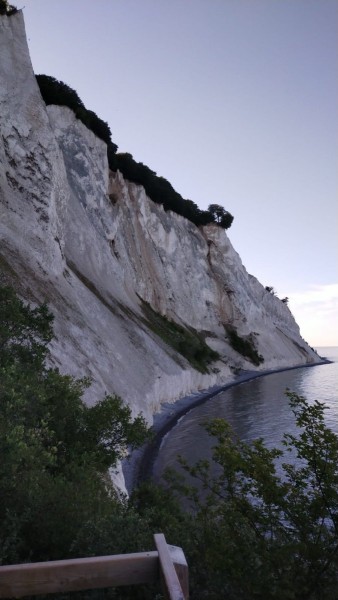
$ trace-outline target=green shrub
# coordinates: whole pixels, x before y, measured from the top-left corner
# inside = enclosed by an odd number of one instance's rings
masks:
[[[221,206],[217,204],[212,204],[208,206],[208,210],[213,217],[216,223],[225,229],[231,228],[230,227],[233,221],[233,216]]]
[[[65,83],[47,75],[36,75],[36,79],[42,96],[46,105],[54,104],[67,106],[72,109],[78,119],[82,121],[86,127],[95,133],[96,136],[105,141],[109,149],[109,154],[114,154],[117,150],[118,146],[111,141],[111,132],[108,124],[102,120],[92,111],[87,109],[79,97],[76,91],[71,88]]]
[[[265,361],[263,356],[258,353],[255,347],[254,340],[252,334],[246,338],[241,338],[233,327],[227,326],[226,331],[229,338],[230,344],[234,350],[235,350],[244,357],[249,359],[253,364],[257,366]]]
[[[326,426],[324,417],[325,405],[317,401],[310,404],[304,397],[288,392],[291,409],[295,417],[295,435],[284,434],[281,449],[267,448],[262,438],[246,443],[239,439],[225,419],[214,419],[205,426],[212,439],[212,462],[203,459],[192,465],[180,458],[182,472],[168,474],[167,481],[170,487],[161,494],[157,491],[141,489],[138,500],[143,507],[142,513],[161,523],[166,535],[166,521],[173,540],[178,534],[188,560],[192,597],[196,600],[239,600],[335,600],[337,596],[338,566],[338,436]]]
[[[233,219],[231,214],[217,204],[218,209],[222,211],[222,218],[219,218],[219,214],[212,210],[202,210],[191,200],[184,199],[172,186],[169,182],[141,162],[137,162],[130,153],[117,153],[118,146],[111,139],[111,132],[108,124],[100,119],[94,112],[87,109],[76,92],[65,83],[50,76],[42,75],[36,76],[42,97],[47,105],[52,104],[67,106],[73,110],[76,116],[80,120],[101,139],[106,142],[109,167],[113,171],[119,170],[127,180],[143,186],[149,198],[154,202],[162,205],[166,211],[170,210],[186,218],[198,226],[214,223],[221,227],[226,229],[231,226]],[[209,205],[213,208],[217,205]]]
[[[166,179],[158,175],[148,167],[140,162],[136,162],[130,153],[115,153],[109,156],[109,165],[111,170],[115,171],[119,170],[127,180],[143,186],[149,198],[155,202],[162,205],[166,211],[170,210],[186,218],[198,226],[214,223],[225,229],[229,228],[233,220],[232,215],[220,207],[223,212],[223,219],[216,218],[216,214],[211,210],[202,210],[191,200],[184,199],[172,186]]]
[[[166,318],[153,310],[149,304],[144,301],[142,305],[146,320],[146,324],[162,339],[177,352],[181,354],[195,369],[203,373],[207,373],[209,364],[219,359],[219,354],[208,346],[205,341],[203,335],[192,328],[186,328]]]
[[[82,394],[88,384],[87,380],[76,380],[47,367],[48,344],[52,338],[52,317],[45,305],[33,309],[23,303],[9,287],[0,287],[0,494],[1,500],[0,523],[0,563],[26,562],[33,560],[50,560],[70,557],[75,546],[77,553],[88,553],[88,547],[79,543],[85,525],[91,531],[100,529],[102,521],[122,518],[124,509],[113,488],[107,473],[125,454],[128,447],[138,447],[147,439],[148,433],[142,416],[132,420],[130,408],[115,396],[106,396],[91,408],[82,403]],[[114,545],[118,552],[118,539]]]
[[[18,9],[12,5],[9,4],[7,0],[0,0],[0,15],[5,15],[10,16],[18,11]]]

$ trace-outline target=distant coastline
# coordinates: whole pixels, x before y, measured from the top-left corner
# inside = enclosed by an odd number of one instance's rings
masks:
[[[124,460],[122,466],[128,492],[129,494],[136,485],[146,480],[151,478],[153,467],[155,461],[163,439],[178,422],[184,416],[191,410],[207,401],[209,399],[224,391],[241,384],[262,377],[277,373],[303,368],[320,366],[333,363],[328,358],[319,356],[318,362],[261,371],[243,371],[231,381],[221,386],[215,386],[203,392],[197,392],[179,399],[173,403],[163,403],[161,411],[155,414],[152,428],[154,433],[153,439],[146,445],[142,448],[133,452],[128,459]]]

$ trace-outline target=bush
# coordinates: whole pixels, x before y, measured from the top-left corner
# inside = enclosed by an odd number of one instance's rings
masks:
[[[109,148],[109,153],[114,154],[117,150],[118,146],[111,141],[111,132],[108,124],[102,120],[92,111],[86,109],[77,92],[64,83],[50,76],[42,75],[37,75],[36,79],[40,89],[41,94],[46,105],[54,104],[67,106],[72,109],[78,119],[82,121],[86,127],[106,143]]]
[[[76,116],[80,120],[101,139],[106,142],[109,167],[113,171],[119,170],[127,180],[143,186],[149,198],[154,202],[162,205],[166,211],[170,210],[186,218],[198,226],[214,223],[226,229],[231,226],[233,219],[232,215],[220,207],[223,212],[221,220],[212,210],[200,210],[193,201],[184,199],[165,178],[159,176],[147,166],[140,162],[136,162],[130,153],[117,153],[118,146],[111,139],[111,132],[108,124],[100,119],[94,112],[86,109],[77,92],[64,83],[50,76],[42,75],[37,75],[36,78],[43,98],[46,104],[65,105],[72,109]]]
[[[228,229],[231,225],[233,221],[233,216],[221,206],[217,204],[213,204],[209,205],[208,210],[213,217],[216,223],[225,229]]]
[[[84,406],[81,395],[89,382],[62,375],[56,370],[47,368],[45,362],[48,355],[47,345],[52,337],[52,317],[45,306],[33,309],[23,303],[10,288],[0,286],[0,491],[1,501],[0,524],[0,563],[23,562],[33,560],[50,560],[69,557],[75,544],[78,552],[87,552],[86,547],[79,548],[78,540],[84,524],[92,529],[99,527],[101,522],[124,510],[107,475],[108,469],[116,465],[117,460],[125,456],[128,447],[137,447],[144,442],[148,434],[142,416],[131,421],[131,410],[116,396],[107,396],[93,407]]]
[[[304,397],[288,392],[299,435],[284,435],[284,450],[267,448],[260,438],[249,445],[237,439],[227,422],[222,419],[214,419],[205,427],[213,439],[213,459],[211,464],[204,459],[191,466],[180,458],[183,474],[167,473],[167,487],[160,491],[152,485],[143,485],[133,498],[138,511],[149,520],[152,529],[160,526],[168,540],[179,539],[187,558],[192,597],[196,600],[238,600],[335,600],[337,596],[338,565],[338,437],[324,423],[325,406],[317,401],[311,406]],[[281,476],[276,473],[276,459],[280,467]],[[189,474],[189,484],[184,475]]]
[[[208,346],[205,341],[202,334],[191,328],[185,328],[154,311],[149,304],[143,302],[143,310],[146,317],[146,324],[160,337],[177,352],[181,354],[195,369],[203,373],[209,372],[208,367],[209,364],[219,359],[219,354]]]
[[[0,0],[0,15],[5,15],[10,16],[18,11],[18,9],[12,5],[9,4],[7,0]]]
[[[228,335],[230,343],[233,349],[246,358],[248,358],[253,364],[257,366],[265,361],[264,360],[263,356],[258,353],[255,347],[254,340],[252,335],[248,336],[246,339],[239,336],[235,329],[233,327],[227,326],[226,331]]]
[[[236,439],[228,424],[223,419],[215,419],[206,428],[216,442],[213,451],[214,468],[211,473],[208,462],[202,461],[192,467],[184,465],[185,470],[198,481],[204,492],[199,497],[193,489],[186,492],[194,508],[195,525],[191,531],[200,554],[197,559],[202,573],[197,572],[198,580],[203,587],[194,597],[216,599],[222,597],[233,598],[256,599],[332,600],[336,598],[338,574],[338,437],[324,423],[325,406],[317,401],[311,406],[303,396],[287,393],[299,432],[298,436],[284,434],[284,450],[266,448],[262,440],[256,440],[250,445]],[[280,477],[276,472],[276,459],[282,464]],[[286,462],[294,456],[296,461]]]
[[[166,211],[170,210],[186,218],[198,226],[206,225],[211,223],[215,223],[221,227],[226,228],[230,227],[233,220],[232,215],[223,209],[223,219],[217,219],[212,211],[208,210],[200,210],[196,204],[191,200],[184,199],[172,186],[165,178],[159,176],[147,166],[142,163],[136,162],[130,153],[119,153],[109,156],[109,165],[111,170],[115,171],[119,170],[127,180],[143,186],[149,198],[155,202],[162,205]]]

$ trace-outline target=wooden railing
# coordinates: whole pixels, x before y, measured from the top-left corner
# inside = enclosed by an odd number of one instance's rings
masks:
[[[156,551],[145,552],[130,554],[105,556],[55,561],[4,566],[0,566],[0,598],[13,598],[50,593],[56,593],[151,583],[161,580],[165,600],[189,600],[188,567],[184,554],[181,548],[174,546],[168,546],[163,534],[154,534]]]

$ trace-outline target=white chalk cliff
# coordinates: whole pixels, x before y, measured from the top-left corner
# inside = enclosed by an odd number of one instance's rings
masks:
[[[79,377],[90,376],[93,383],[86,393],[85,401],[92,403],[107,393],[116,393],[130,405],[135,415],[141,411],[150,423],[162,401],[173,401],[182,395],[232,380],[236,369],[266,369],[291,366],[319,361],[318,356],[300,336],[299,329],[287,305],[267,291],[255,278],[247,273],[224,230],[214,224],[198,228],[188,220],[155,204],[147,197],[143,188],[125,180],[120,173],[109,172],[106,145],[81,123],[69,108],[45,105],[38,88],[29,56],[22,12],[0,18],[0,265],[3,281],[11,283],[23,298],[33,303],[46,301],[55,316],[55,339],[51,346],[51,360],[60,370]],[[172,321],[202,333],[208,345],[219,353],[220,359],[209,365],[207,373],[201,373],[151,329],[144,308],[144,302]],[[231,325],[243,339],[250,336],[264,361],[257,367],[232,348],[225,326]]]

